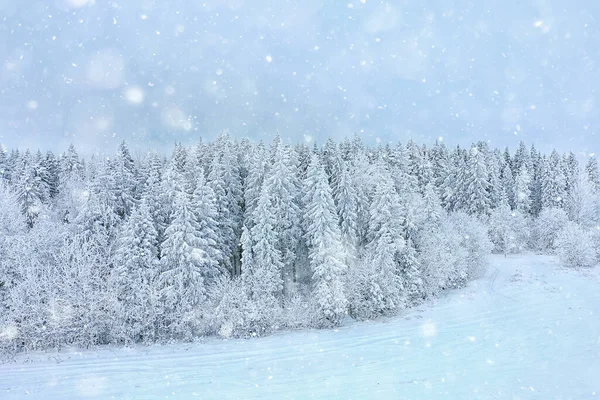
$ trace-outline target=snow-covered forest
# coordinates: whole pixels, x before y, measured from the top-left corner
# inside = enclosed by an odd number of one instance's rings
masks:
[[[357,136],[338,142],[288,144],[277,135],[270,143],[255,143],[221,134],[211,143],[200,140],[193,148],[177,145],[169,158],[155,152],[134,157],[124,141],[110,157],[98,156],[82,159],[72,145],[64,154],[0,151],[0,349],[6,352],[75,345],[150,343],[174,340],[188,341],[210,335],[229,337],[261,336],[276,330],[309,327],[327,328],[341,325],[346,318],[368,319],[395,314],[464,284],[481,274],[490,251],[508,254],[529,251],[558,254],[565,265],[577,267],[596,265],[600,243],[600,176],[594,156],[582,163],[574,153],[543,154],[522,142],[516,151],[492,149],[483,141],[468,148],[410,142],[369,147]]]

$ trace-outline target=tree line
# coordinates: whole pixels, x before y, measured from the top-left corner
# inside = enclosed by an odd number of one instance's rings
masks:
[[[592,265],[597,259],[600,177],[594,156],[581,166],[573,153],[545,155],[521,143],[515,153],[491,148],[484,142],[450,148],[440,141],[429,147],[412,142],[367,147],[357,135],[337,143],[329,138],[324,145],[286,144],[278,135],[268,144],[221,135],[211,142],[200,141],[193,148],[177,144],[169,158],[154,152],[134,157],[124,141],[114,156],[81,158],[73,145],[62,155],[0,150],[0,348],[7,352],[71,345],[84,346],[113,343],[148,343],[173,340],[193,340],[209,335],[252,337],[285,328],[340,326],[346,318],[367,319],[393,314],[454,288],[460,287],[481,273],[490,250],[512,253],[530,249],[558,252],[567,265]]]

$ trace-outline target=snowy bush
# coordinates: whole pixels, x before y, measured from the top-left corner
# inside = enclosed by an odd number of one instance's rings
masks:
[[[596,255],[591,234],[585,231],[575,223],[569,222],[558,234],[555,242],[556,250],[560,260],[565,266],[572,267],[591,267],[597,263]]]
[[[443,219],[439,225],[432,225],[422,231],[417,239],[417,246],[420,254],[419,261],[423,283],[423,297],[434,297],[441,289],[455,288],[463,286],[470,280],[478,276],[486,265],[488,256],[491,250],[491,245],[484,226],[478,219],[463,212],[456,212]]]
[[[420,232],[416,242],[419,249],[419,260],[421,277],[423,281],[422,294],[422,298],[428,298],[436,296],[441,290],[446,288],[452,274],[462,274],[465,280],[467,275],[463,272],[464,268],[460,265],[461,261],[466,258],[466,249],[460,248],[458,234],[444,219],[439,226],[429,226]]]
[[[311,310],[309,299],[307,295],[302,293],[295,293],[284,300],[282,320],[282,327],[293,329],[308,327],[313,326],[313,316],[314,310]]]
[[[487,234],[486,228],[484,224],[474,216],[462,212],[450,213],[448,219],[448,224],[456,230],[459,244],[459,248],[466,250],[465,257],[458,262],[464,266],[466,279],[473,279],[481,275],[482,272],[487,264],[488,258],[492,248],[492,245]]]
[[[210,317],[210,324],[214,333],[224,338],[237,337],[250,337],[257,332],[261,332],[265,329],[260,322],[259,313],[255,305],[249,298],[243,281],[240,279],[223,278],[218,280],[209,293],[212,309],[212,314]]]
[[[93,244],[75,239],[64,240],[65,233],[55,225],[40,223],[17,243],[9,257],[18,266],[19,282],[8,290],[6,302],[7,308],[5,325],[14,328],[16,333],[11,339],[19,349],[26,350],[73,345],[85,347],[112,342],[111,332],[115,331],[113,313],[113,298],[107,288],[107,265],[98,249]],[[46,234],[51,228],[53,235]]]
[[[518,210],[511,210],[507,203],[492,210],[491,214],[488,221],[488,231],[490,239],[493,245],[493,251],[505,254],[513,254],[523,252],[526,248],[529,241],[529,225],[526,217]]]
[[[541,251],[554,251],[556,247],[556,241],[558,234],[561,230],[568,222],[568,217],[564,210],[557,208],[544,208],[541,212],[537,220],[534,225],[533,239],[536,245],[536,248]]]
[[[349,270],[346,279],[345,289],[349,302],[349,315],[355,319],[362,320],[373,319],[393,310],[389,301],[385,295],[385,287],[389,282],[384,281],[381,274],[377,272],[377,268],[373,263],[368,260],[363,260]]]
[[[581,226],[586,228],[595,226],[599,222],[598,217],[598,194],[588,176],[584,172],[576,177],[566,202],[565,208],[570,219]]]
[[[423,294],[424,281],[421,275],[420,261],[412,240],[408,240],[406,244],[399,255],[398,264],[400,279],[402,287],[403,301],[403,306],[408,307],[416,305],[422,302],[424,297]]]

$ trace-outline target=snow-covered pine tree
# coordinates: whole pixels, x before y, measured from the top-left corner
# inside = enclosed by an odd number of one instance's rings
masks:
[[[151,197],[158,198],[158,203],[160,207],[153,211],[154,217],[156,218],[157,228],[160,237],[164,240],[164,231],[170,224],[173,218],[176,193],[184,192],[190,194],[187,180],[185,175],[185,171],[180,171],[177,165],[175,157],[171,157],[167,164],[162,171],[158,170],[156,172],[161,178],[161,183],[160,188],[154,189],[158,192]],[[147,198],[150,199],[150,195],[146,193]]]
[[[566,190],[566,178],[563,171],[561,156],[554,149],[553,151],[548,159],[544,161],[542,169],[542,207],[557,207],[562,208],[567,195]]]
[[[352,144],[349,138],[346,136],[339,144],[339,149],[340,155],[345,162],[349,162],[351,158],[352,152]]]
[[[253,244],[251,233],[248,227],[244,224],[242,228],[242,233],[240,241],[241,249],[241,274],[242,278],[246,278],[249,274],[245,270],[252,271],[253,269],[254,261],[253,252],[252,248]]]
[[[523,141],[519,141],[519,146],[514,156],[511,166],[512,171],[516,174],[520,173],[522,167],[525,166],[526,171],[531,175],[532,171],[531,155]]]
[[[489,176],[488,179],[489,183],[488,190],[490,202],[492,208],[496,207],[500,203],[501,199],[504,194],[503,187],[501,179],[501,175],[502,157],[501,153],[497,149],[492,152],[488,153],[487,161],[488,171]]]
[[[278,237],[275,228],[276,218],[273,212],[269,191],[264,187],[260,194],[258,205],[254,213],[254,219],[256,222],[250,232],[252,240],[252,264],[251,268],[247,268],[244,273],[249,275],[251,282],[251,295],[255,300],[263,299],[269,296],[276,300],[280,297],[283,288],[282,275],[283,262],[281,253],[277,248]]]
[[[331,187],[334,187],[333,181],[336,177],[335,176],[335,169],[337,165],[337,160],[339,153],[337,145],[335,141],[329,136],[322,151],[322,163],[327,176]]]
[[[563,153],[563,158],[562,163],[563,173],[565,177],[565,188],[567,199],[572,189],[575,183],[579,178],[579,164],[577,158],[573,152]]]
[[[114,176],[111,169],[110,160],[100,160],[97,169],[97,174],[92,181],[88,183],[84,202],[74,221],[82,241],[90,242],[94,252],[99,252],[109,264],[114,254],[115,241],[121,220],[116,211],[117,207],[117,199],[115,195],[114,185]]]
[[[164,327],[170,334],[189,338],[197,332],[199,319],[198,314],[202,312],[201,305],[205,302],[207,290],[205,276],[216,268],[216,260],[212,259],[210,253],[212,249],[206,247],[204,239],[200,235],[201,229],[191,203],[190,195],[183,191],[178,191],[175,195],[173,209],[172,221],[165,231],[165,237],[161,247],[161,255],[162,271],[160,275],[160,286],[166,314],[164,323]]]
[[[461,192],[463,197],[460,207],[471,214],[488,214],[491,208],[488,190],[489,185],[485,154],[479,150],[476,146],[470,148],[466,171],[463,177],[463,181],[458,183],[458,188]]]
[[[163,162],[157,153],[153,152],[146,157],[146,166],[143,172],[146,177],[142,190],[142,196],[146,201],[148,207],[158,235],[158,243],[162,243],[164,232],[170,221],[170,207],[162,203],[162,201],[172,197],[166,195],[163,190],[170,186],[163,182],[163,171],[164,167]]]
[[[370,198],[373,185],[372,173],[373,169],[364,153],[357,152],[350,164],[350,172],[356,192],[357,198],[357,233],[359,246],[366,244],[367,240]]]
[[[73,180],[79,180],[83,179],[84,175],[84,169],[74,145],[71,144],[60,160],[60,181],[65,182]]]
[[[139,178],[137,168],[125,141],[121,141],[113,163],[114,185],[115,195],[117,200],[116,209],[117,214],[122,218],[130,215],[131,211],[135,206],[138,200],[138,186]]]
[[[400,274],[403,291],[403,295],[407,306],[413,306],[422,302],[425,297],[423,289],[423,280],[420,272],[418,255],[414,245],[411,239],[408,239],[404,247],[399,255],[398,266]]]
[[[443,207],[448,211],[452,211],[460,207],[460,203],[463,195],[459,190],[459,183],[463,181],[466,167],[466,162],[461,153],[460,148],[457,147],[452,153],[450,157],[450,162],[447,173],[444,178],[440,191],[441,191],[441,199]]]
[[[225,271],[219,266],[225,255],[222,254],[218,244],[219,238],[219,224],[217,220],[218,216],[215,200],[215,195],[211,187],[207,184],[204,171],[200,169],[197,179],[192,197],[192,201],[191,205],[198,224],[198,230],[197,234],[200,239],[199,246],[206,255],[207,261],[203,265],[202,275],[206,284],[211,286]]]
[[[345,161],[340,157],[338,157],[338,165],[336,169],[339,173],[338,180],[338,184],[334,194],[340,227],[342,244],[345,250],[345,255],[344,259],[347,266],[354,261],[358,254],[358,197],[355,186]]]
[[[343,252],[340,233],[336,211],[331,191],[324,169],[317,156],[313,156],[308,170],[304,187],[305,191],[303,202],[306,206],[304,221],[311,269],[312,273],[313,294],[316,308],[316,322],[319,327],[330,327],[340,325],[346,312],[347,302],[343,288],[343,275],[347,268],[341,259]]]
[[[513,159],[510,154],[509,148],[507,147],[505,147],[505,149],[503,153],[504,165],[506,165],[511,169],[509,170],[514,171],[513,163]]]
[[[238,158],[237,163],[239,166],[239,171],[242,183],[242,186],[245,186],[252,160],[250,156],[252,153],[253,145],[249,139],[244,137],[238,143],[237,140],[235,145],[237,157]]]
[[[55,199],[59,192],[60,180],[59,176],[60,170],[60,166],[58,158],[57,158],[52,151],[48,151],[43,162],[43,166],[46,172],[45,178],[48,189],[48,194],[51,199]]]
[[[306,177],[306,173],[309,165],[311,157],[311,153],[310,149],[306,143],[307,142],[301,142],[296,145],[295,149],[298,156],[298,167],[297,176],[299,181],[303,181]]]
[[[18,149],[11,151],[6,161],[4,171],[5,181],[6,179],[7,183],[12,185],[14,184],[13,179],[13,175],[15,177],[18,164],[21,163],[21,158],[20,153]]]
[[[198,176],[203,170],[205,174],[209,169],[211,160],[210,157],[210,146],[201,139],[200,138],[190,154],[189,159],[190,166],[189,166],[188,170],[191,175],[187,178],[195,183]]]
[[[433,179],[432,167],[429,159],[425,145],[421,148],[411,140],[407,143],[408,163],[409,171],[410,175],[416,178],[419,190],[421,193],[427,183]]]
[[[32,163],[33,171],[34,175],[39,182],[39,190],[41,194],[41,202],[44,204],[48,204],[50,200],[50,191],[48,170],[46,168],[45,158],[38,149]]]
[[[531,207],[531,215],[538,216],[542,208],[542,158],[533,145],[532,144],[531,151],[532,168],[533,174],[530,189],[532,202]]]
[[[443,184],[449,172],[450,164],[450,155],[447,146],[443,142],[437,141],[430,152],[430,156],[432,164],[432,178],[435,190],[438,195],[443,194]]]
[[[176,143],[172,152],[171,161],[173,168],[184,177],[187,170],[186,166],[188,163],[189,154],[188,149],[184,147],[181,143]]]
[[[17,195],[8,187],[7,183],[0,181],[0,310],[4,313],[3,297],[8,289],[16,284],[16,270],[19,266],[7,257],[6,253],[11,248],[15,248],[13,238],[26,232],[27,222],[21,212],[21,208]]]
[[[402,208],[399,197],[394,188],[391,178],[386,170],[381,168],[376,179],[377,183],[370,209],[369,228],[366,258],[374,265],[376,276],[372,277],[378,282],[382,295],[380,299],[374,298],[374,300],[380,300],[378,304],[373,304],[373,309],[382,314],[394,312],[404,306],[404,297],[402,291],[402,282],[398,262],[401,252],[404,248],[405,242],[403,235],[404,223]]]
[[[591,156],[586,164],[585,168],[585,172],[587,173],[589,181],[591,182],[595,190],[600,190],[600,173],[597,160],[595,156]]]
[[[111,280],[111,288],[117,299],[117,307],[115,317],[119,319],[118,330],[114,335],[124,341],[145,342],[156,340],[158,293],[157,277],[160,271],[158,237],[147,200],[143,199],[132,211],[132,214],[122,226],[117,241],[117,248],[115,258],[115,266]]]
[[[266,151],[262,142],[259,143],[259,144],[253,147],[253,151],[251,157],[251,161],[244,189],[245,218],[245,224],[250,230],[255,222],[252,217],[257,207],[260,195],[266,174],[269,168],[269,163]]]
[[[279,313],[283,287],[282,272],[283,268],[282,253],[277,249],[278,235],[275,229],[276,217],[273,211],[269,192],[264,186],[259,198],[257,207],[254,211],[253,219],[256,223],[244,237],[242,277],[249,292],[250,298],[254,303],[258,314],[255,325],[256,334],[261,334],[270,331],[277,322],[277,317]],[[252,241],[251,251],[249,245]]]
[[[8,156],[5,150],[0,145],[0,183],[4,183],[4,184],[8,183],[9,179],[9,175]]]
[[[526,163],[521,163],[521,166],[516,177],[515,182],[515,187],[514,191],[515,195],[515,209],[524,214],[528,214],[531,210],[531,194],[530,190],[531,184],[531,177],[528,169]]]
[[[363,141],[358,133],[354,133],[351,140],[351,151],[353,155],[352,158],[355,158],[357,154],[363,153],[363,155],[366,151],[366,147]]]
[[[224,267],[235,275],[240,275],[239,262],[240,258],[239,251],[239,241],[243,219],[242,207],[243,201],[243,195],[241,177],[239,171],[238,159],[233,153],[232,144],[228,136],[220,135],[214,145],[215,150],[208,175],[208,181],[215,194],[218,216],[221,251],[225,256],[224,261]]]
[[[445,212],[441,205],[439,198],[434,188],[434,186],[431,182],[426,185],[423,196],[423,217],[426,222],[436,224],[440,221],[442,217]]]
[[[31,153],[28,149],[23,153],[16,153],[19,158],[16,158],[12,167],[11,168],[12,172],[11,177],[11,183],[15,188],[19,183],[24,178],[26,170],[32,167],[33,159]]]
[[[14,185],[20,203],[22,208],[22,211],[26,218],[28,226],[32,227],[41,210],[44,197],[44,189],[42,180],[37,172],[33,162],[29,162],[24,167],[23,171]]]
[[[413,193],[418,191],[418,181],[417,176],[411,174],[409,163],[408,150],[399,141],[395,147],[391,152],[389,162],[390,172],[396,189],[398,193],[409,192]]]
[[[273,164],[269,170],[265,179],[263,189],[267,191],[275,221],[273,228],[277,231],[277,241],[276,246],[282,257],[283,267],[281,272],[284,285],[284,295],[292,292],[296,278],[295,274],[297,257],[297,251],[302,233],[300,227],[300,210],[299,205],[300,185],[295,172],[297,168],[295,164],[295,158],[291,154],[294,150],[280,143],[274,150]]]

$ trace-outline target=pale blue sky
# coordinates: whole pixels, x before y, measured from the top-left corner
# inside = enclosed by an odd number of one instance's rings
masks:
[[[596,0],[444,0],[383,2],[370,0],[329,1],[235,0],[43,0],[0,0],[0,143],[7,147],[15,146],[62,150],[72,141],[84,151],[112,151],[120,140],[127,139],[133,147],[161,147],[178,141],[196,141],[199,136],[210,138],[225,128],[234,136],[269,137],[277,130],[292,140],[338,138],[358,132],[369,142],[412,139],[430,144],[441,136],[449,145],[487,139],[495,146],[515,146],[520,139],[546,150],[551,146],[587,153],[598,151],[600,42],[600,2]]]

